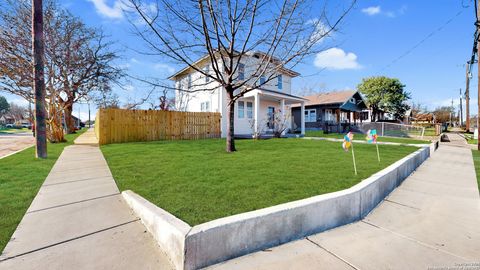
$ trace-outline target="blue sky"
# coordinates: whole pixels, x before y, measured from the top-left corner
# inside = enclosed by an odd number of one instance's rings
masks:
[[[328,41],[328,45],[334,47],[328,53],[308,58],[304,63],[295,69],[303,75],[293,81],[293,90],[299,90],[306,87],[327,90],[354,89],[362,78],[375,75],[382,75],[399,78],[406,86],[407,90],[412,93],[412,100],[426,105],[431,109],[443,105],[449,105],[451,98],[458,106],[459,88],[465,89],[465,62],[469,59],[473,40],[474,22],[473,1],[467,0],[382,0],[360,0],[345,20],[340,30]],[[180,68],[164,59],[147,57],[134,51],[142,46],[142,42],[132,34],[131,26],[122,13],[120,0],[60,0],[60,3],[91,26],[102,27],[116,44],[117,49],[122,53],[122,59],[117,64],[127,67],[130,73],[137,76],[153,76],[164,78]],[[123,102],[144,96],[144,87],[133,84],[126,90],[118,90]],[[411,49],[433,32],[434,34],[407,55],[395,62],[393,61]],[[476,93],[477,79],[477,71],[475,67],[470,91]],[[476,112],[476,94],[471,94],[471,111]],[[86,118],[86,105],[80,106],[82,120]],[[74,111],[78,114],[78,105]]]

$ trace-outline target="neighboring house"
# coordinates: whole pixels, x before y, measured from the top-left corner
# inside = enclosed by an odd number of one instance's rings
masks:
[[[272,132],[274,128],[274,117],[279,114],[286,120],[285,125],[291,128],[290,105],[305,102],[303,98],[291,94],[291,84],[292,78],[299,76],[300,74],[292,70],[282,67],[277,70],[276,74],[272,74],[275,78],[264,85],[259,89],[252,90],[236,101],[235,108],[235,117],[234,122],[235,136],[241,136],[246,135],[250,136],[254,133],[261,134]],[[227,99],[226,92],[222,86],[216,82],[200,73],[190,67],[186,67],[170,77],[171,80],[175,81],[176,94],[175,103],[176,110],[195,112],[218,112],[222,114],[221,123],[221,127],[222,137],[225,137],[227,132]],[[258,66],[259,58],[264,55],[260,52],[252,52],[247,55],[243,56],[235,77],[239,80],[247,80]],[[205,72],[213,74],[210,58],[207,54],[192,65],[194,65]],[[197,91],[204,88],[212,89],[212,91]],[[222,70],[222,64],[220,60],[217,64]],[[264,76],[261,76],[258,81],[266,80]],[[251,87],[252,84],[247,83],[245,87]],[[303,126],[299,121],[299,127]]]
[[[0,123],[1,125],[14,124],[15,122],[15,118],[13,116],[5,114],[6,115],[1,116],[0,119]]]
[[[373,111],[371,108],[367,108],[367,109],[362,110],[360,119],[361,117],[362,122],[373,122],[373,118],[372,113],[373,115]],[[380,110],[378,110],[376,114],[376,120],[374,121],[380,121],[389,120],[388,117],[388,116],[384,111]]]
[[[411,124],[415,125],[418,124],[431,124],[436,122],[435,116],[433,113],[425,112],[418,112],[420,113],[416,113],[411,119]]]
[[[304,104],[305,108],[303,114],[302,112],[300,103],[292,106],[292,112],[295,124],[297,125],[301,124],[302,114],[305,119],[305,127],[308,129],[319,129],[338,132],[344,132],[349,126],[358,122],[362,122],[370,117],[363,97],[356,91],[350,90],[352,91],[345,91],[322,93],[304,97],[308,101]]]

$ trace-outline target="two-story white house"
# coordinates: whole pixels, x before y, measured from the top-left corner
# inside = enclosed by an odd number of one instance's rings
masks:
[[[248,92],[236,101],[234,124],[235,136],[249,136],[253,134],[267,134],[273,131],[275,122],[273,118],[279,115],[285,119],[284,123],[288,128],[284,133],[288,130],[293,130],[294,124],[292,119],[290,105],[295,104],[300,104],[303,112],[305,99],[291,94],[292,79],[300,74],[288,68],[276,68],[275,74],[262,76],[256,79],[258,85],[264,84],[259,88]],[[169,78],[175,82],[176,94],[175,101],[177,110],[195,112],[220,112],[222,116],[221,121],[222,138],[227,136],[227,94],[224,88],[217,82],[190,67],[186,67]],[[242,58],[235,77],[239,80],[249,79],[257,67],[255,64],[262,54],[257,52],[252,52]],[[213,74],[210,58],[207,54],[192,65],[208,74]],[[304,117],[302,117],[300,126],[294,126],[304,134],[305,124]],[[223,70],[221,61],[218,61],[219,68]],[[250,87],[254,83],[247,85],[243,87]],[[201,89],[210,89],[205,92]]]

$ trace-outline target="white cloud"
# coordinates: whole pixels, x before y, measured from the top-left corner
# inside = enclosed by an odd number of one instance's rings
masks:
[[[173,74],[175,70],[174,68],[166,64],[160,63],[158,63],[153,66],[155,70],[159,71],[163,71],[165,70],[169,72],[167,73],[171,73]]]
[[[361,11],[366,14],[370,16],[376,15],[381,13],[381,7],[379,6],[370,6],[372,7],[365,8],[364,7]]]
[[[324,41],[327,38],[332,36],[333,32],[330,27],[329,27],[324,23],[317,18],[307,21],[307,24],[311,24],[314,25],[315,29],[310,38],[310,41],[316,43],[320,43]]]
[[[408,8],[406,5],[402,5],[399,9],[393,11],[391,10],[386,11],[382,10],[380,6],[373,6],[365,8],[364,7],[361,11],[366,14],[370,16],[379,15],[383,15],[390,18],[394,18],[405,14]]]
[[[315,58],[314,63],[315,67],[324,68],[332,70],[357,69],[359,69],[362,67],[357,61],[357,56],[353,53],[350,52],[348,53],[339,48],[332,48],[325,51],[318,53]]]
[[[107,2],[107,0],[86,0],[93,3],[96,9],[97,13],[108,18],[116,19],[120,19],[124,16],[123,12],[123,8],[125,7],[124,3],[120,0],[115,0],[112,6],[110,6]]]

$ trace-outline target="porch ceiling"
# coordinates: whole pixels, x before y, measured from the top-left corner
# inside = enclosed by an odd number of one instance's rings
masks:
[[[295,104],[306,100],[300,97],[288,94],[286,94],[274,91],[262,89],[258,89],[247,93],[244,97],[247,98],[251,97],[252,99],[257,94],[259,95],[262,100],[276,101],[279,102],[282,100],[285,100],[285,104],[288,105]]]

